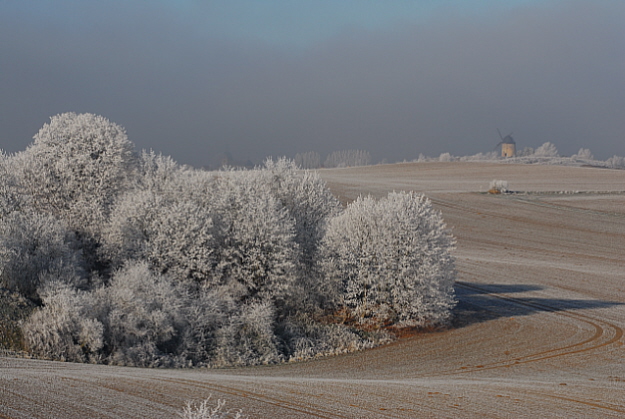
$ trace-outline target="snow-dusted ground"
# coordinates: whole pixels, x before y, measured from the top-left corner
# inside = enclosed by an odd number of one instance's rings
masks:
[[[287,365],[221,370],[152,370],[0,358],[0,418],[83,418],[87,417],[134,418],[176,417],[187,400],[201,400],[210,395],[227,400],[227,406],[241,408],[252,417],[282,418],[451,417],[597,417],[625,417],[625,234],[625,171],[574,167],[453,162],[400,164],[320,171],[330,187],[345,203],[364,192],[383,197],[390,190],[417,190],[431,197],[458,238],[457,258],[459,271],[457,320],[454,328],[407,337],[386,347],[347,355]],[[507,180],[511,191],[540,193],[493,195],[485,194],[492,179]]]

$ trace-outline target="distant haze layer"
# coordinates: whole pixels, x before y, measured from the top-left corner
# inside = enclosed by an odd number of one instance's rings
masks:
[[[323,156],[341,149],[368,149],[374,162],[412,160],[421,153],[434,156],[446,151],[459,156],[492,151],[500,140],[497,128],[505,135],[512,133],[519,149],[552,142],[564,156],[574,154],[584,146],[600,159],[625,154],[625,25],[625,3],[619,0],[567,1],[515,1],[502,5],[492,1],[385,2],[383,7],[374,2],[265,2],[262,8],[252,1],[206,2],[187,1],[89,2],[63,0],[36,2],[1,2],[0,9],[0,148],[8,152],[23,150],[50,116],[67,111],[98,113],[125,127],[137,148],[151,148],[197,167],[213,164],[216,156],[228,152],[234,160],[260,162],[266,157],[317,151]]]

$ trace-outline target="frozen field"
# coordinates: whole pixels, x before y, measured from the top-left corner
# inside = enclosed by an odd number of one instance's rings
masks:
[[[462,417],[489,418],[510,417],[625,418],[625,197],[625,171],[589,168],[481,163],[412,163],[320,171],[334,193],[345,203],[364,193],[380,197],[393,190],[414,190],[429,195],[457,237],[458,304],[455,326],[447,330],[420,334],[374,350],[294,364],[223,370],[151,370],[0,358],[0,418],[143,418],[176,417],[187,400],[202,400],[209,395],[227,400],[227,407],[241,408],[252,418],[369,418]],[[490,195],[485,193],[492,179],[507,180],[514,195]]]

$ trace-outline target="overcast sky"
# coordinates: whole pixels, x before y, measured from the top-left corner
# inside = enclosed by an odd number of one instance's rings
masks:
[[[444,152],[461,155],[492,151],[499,140],[497,128],[505,135],[512,132],[518,147],[536,147],[550,140],[563,155],[574,154],[583,146],[602,159],[625,153],[625,0],[553,0],[441,0],[262,0],[96,0],[0,1],[0,148],[10,153],[23,150],[51,115],[69,111],[97,113],[125,127],[137,149],[152,149],[198,167],[213,163],[215,156],[228,151],[236,160],[259,162],[267,156],[294,156],[297,152],[316,151],[324,156],[331,151],[356,148],[371,151],[374,162],[412,160],[422,153],[435,157]]]

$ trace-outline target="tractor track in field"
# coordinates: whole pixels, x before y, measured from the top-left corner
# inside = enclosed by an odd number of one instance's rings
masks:
[[[515,198],[515,201],[520,202],[527,205],[532,205],[545,208],[554,209],[561,211],[565,211],[573,213],[578,213],[584,215],[589,215],[607,217],[618,218],[625,219],[625,214],[616,212],[604,211],[591,209],[581,208],[559,204],[552,203],[534,199],[520,198]]]
[[[592,400],[583,400],[578,398],[568,397],[553,394],[539,393],[540,392],[527,391],[527,393],[535,396],[539,399],[553,399],[561,401],[584,405],[592,408],[608,410],[614,412],[621,413],[625,413],[625,406],[618,406],[610,403],[594,401]]]
[[[624,332],[622,328],[614,324],[602,320],[598,320],[586,315],[539,303],[525,300],[497,293],[493,293],[486,289],[472,284],[457,282],[456,287],[472,290],[506,302],[548,312],[590,325],[595,330],[592,336],[579,342],[556,348],[537,352],[503,361],[481,364],[477,366],[461,367],[461,371],[456,370],[447,372],[447,374],[464,373],[499,368],[509,368],[510,366],[540,361],[590,351],[616,343],[623,338]]]

